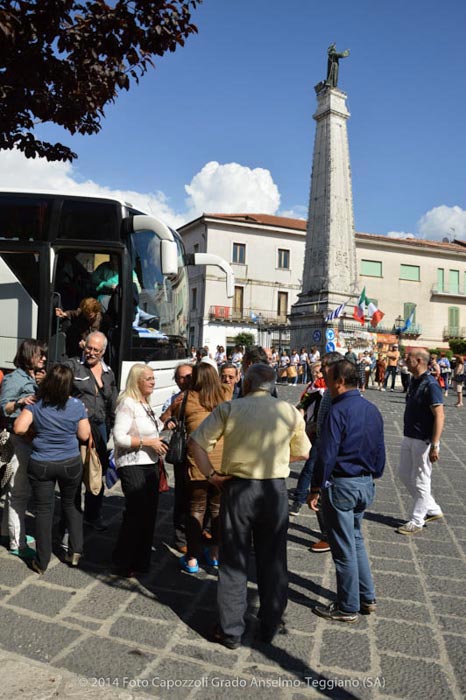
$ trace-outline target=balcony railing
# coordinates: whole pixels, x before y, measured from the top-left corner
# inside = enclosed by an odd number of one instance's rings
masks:
[[[275,311],[267,310],[260,310],[256,308],[248,308],[238,309],[234,307],[226,306],[214,305],[209,307],[209,320],[219,322],[249,324],[264,327],[280,324],[286,324],[288,323],[286,314],[280,315]]]
[[[391,334],[399,334],[400,330],[395,327],[394,324],[379,323],[375,328],[371,326],[370,321],[366,321],[364,325],[353,319],[349,318],[342,318],[335,320],[333,327],[343,332],[365,331],[370,333]],[[422,326],[417,324],[412,326],[401,334],[403,337],[419,337],[422,333]]]
[[[466,294],[466,289],[461,289],[455,285],[450,286],[447,284],[442,285],[434,284],[431,289],[431,294],[434,295],[453,296],[457,296],[464,297]]]
[[[466,338],[466,327],[452,326],[448,326],[443,328],[443,339],[446,340],[453,338]]]

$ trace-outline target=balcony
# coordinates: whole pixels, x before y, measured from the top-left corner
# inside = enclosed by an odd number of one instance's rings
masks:
[[[214,322],[223,323],[248,325],[248,324],[260,327],[265,329],[271,326],[282,325],[288,325],[287,315],[279,315],[276,311],[264,310],[260,310],[256,308],[249,308],[237,309],[234,307],[213,305],[209,307],[209,321]]]
[[[339,331],[349,333],[359,331],[390,335],[388,334],[396,335],[400,334],[400,330],[393,324],[379,323],[375,328],[371,326],[370,321],[366,321],[364,325],[353,319],[346,317],[341,317],[334,322],[333,327]],[[419,337],[422,333],[422,325],[414,324],[402,334],[401,332],[402,337],[415,338]]]
[[[448,284],[440,285],[436,284],[431,287],[431,295],[434,296],[457,297],[464,298],[466,295],[466,291],[459,289],[458,285],[453,285],[449,286]]]
[[[456,339],[460,338],[461,339],[466,337],[466,327],[452,326],[448,326],[443,328],[443,340]]]

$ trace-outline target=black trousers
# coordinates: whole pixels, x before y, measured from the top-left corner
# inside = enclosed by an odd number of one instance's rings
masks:
[[[81,501],[82,462],[80,456],[56,462],[49,462],[30,459],[28,468],[28,472],[34,499],[36,544],[37,558],[40,568],[45,571],[50,561],[52,546],[52,533],[55,485],[58,481],[61,495],[62,510],[69,535],[70,548],[72,553],[82,553],[83,547],[83,531]]]
[[[186,524],[189,513],[189,496],[188,485],[187,464],[178,464],[173,465],[174,475],[174,495],[173,522],[175,534],[175,546],[184,546],[187,544],[186,535]]]
[[[249,555],[252,541],[256,558],[257,580],[260,603],[259,617],[264,632],[273,634],[278,627],[287,604],[288,592],[288,581],[287,560],[288,498],[285,479],[252,480],[235,478],[225,483],[222,492],[220,514],[220,528],[219,573],[217,597],[220,624],[224,634],[240,637],[245,629],[244,617],[247,609],[247,584]]]
[[[107,434],[107,429],[105,423],[97,423],[91,419],[91,427],[94,443],[101,462],[103,475],[104,475],[108,467]],[[103,482],[100,492],[96,495],[86,491],[84,498],[84,518],[88,521],[94,521],[100,518],[103,503],[104,493],[104,486]]]
[[[156,519],[159,495],[159,475],[157,463],[148,465],[128,465],[118,469],[122,488],[126,501],[126,506],[116,546],[113,553],[113,560],[116,567],[122,571],[146,571],[150,568],[151,552]]]

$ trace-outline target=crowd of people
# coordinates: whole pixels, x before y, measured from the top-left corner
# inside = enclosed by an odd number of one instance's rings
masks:
[[[115,464],[125,500],[125,510],[113,554],[114,574],[126,578],[149,572],[160,490],[170,432],[184,425],[188,442],[187,456],[173,465],[174,481],[173,532],[181,571],[195,576],[202,565],[218,570],[218,621],[211,640],[233,649],[239,647],[245,628],[248,565],[251,542],[255,553],[259,599],[259,637],[269,643],[283,628],[288,592],[286,545],[289,516],[297,516],[305,502],[317,515],[321,538],[310,547],[313,553],[331,552],[335,564],[337,588],[335,602],[313,607],[315,614],[330,621],[356,623],[359,613],[372,614],[377,608],[375,589],[362,533],[362,520],[375,495],[374,480],[382,476],[385,463],[383,419],[375,405],[363,397],[372,375],[382,389],[395,382],[402,360],[396,344],[382,358],[369,351],[319,354],[317,347],[288,354],[257,346],[235,347],[229,357],[221,345],[213,357],[207,347],[192,350],[192,358],[178,364],[174,376],[177,389],[156,416],[150,401],[156,383],[153,369],[147,364],[132,365],[123,392],[118,396],[114,374],[105,362],[106,336],[96,329],[83,338],[82,355],[45,371],[47,348],[35,339],[22,342],[14,361],[16,369],[4,378],[0,393],[0,410],[14,447],[13,474],[6,489],[2,528],[11,554],[25,559],[36,573],[42,576],[50,563],[53,533],[63,542],[68,539],[64,562],[77,567],[83,552],[83,527],[104,531],[108,525],[102,519],[104,481],[96,492],[86,489],[82,508],[82,464],[80,444],[95,443],[104,476],[109,464],[108,443],[113,438]],[[442,519],[443,512],[431,493],[432,465],[438,460],[444,420],[443,403],[449,384],[445,363],[421,349],[410,350],[403,359],[408,379],[402,384],[407,397],[398,475],[414,500],[410,517],[396,532],[407,536],[421,533],[426,522]],[[295,367],[292,384],[301,376],[306,385],[296,406],[278,399],[276,386],[282,368]],[[290,505],[286,484],[292,461],[304,461]],[[458,405],[462,405],[463,358],[457,357],[454,378]],[[26,533],[26,511],[32,492],[35,521],[35,549],[32,533]],[[54,531],[53,522],[56,485],[61,493],[62,515]]]

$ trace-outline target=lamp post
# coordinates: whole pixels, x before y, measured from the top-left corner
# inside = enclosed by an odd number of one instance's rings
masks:
[[[404,325],[404,320],[403,318],[400,314],[395,320],[394,324],[395,332],[398,337],[398,342],[400,346],[401,344],[402,329]]]

